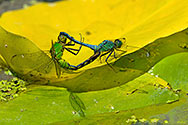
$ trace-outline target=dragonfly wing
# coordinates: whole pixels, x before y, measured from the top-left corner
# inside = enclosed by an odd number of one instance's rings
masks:
[[[56,74],[59,79],[61,75],[61,68],[57,61],[54,61],[56,70]]]
[[[86,108],[84,104],[80,98],[74,93],[71,92],[69,98],[69,102],[71,103],[71,107],[72,106],[74,110],[78,112],[80,116],[84,117],[85,115],[83,111],[84,110],[86,110]]]
[[[38,65],[42,64],[48,60],[49,60],[47,56],[46,58],[47,55],[44,55],[46,54],[40,51],[37,52],[31,53],[18,54],[13,56],[12,55],[11,62],[10,60],[12,66],[14,67],[21,68],[29,68],[33,69],[33,68],[38,66]]]
[[[29,77],[33,77],[37,78],[39,74],[41,76],[49,73],[52,69],[54,65],[54,64],[51,58],[42,51],[37,51],[39,52],[30,53],[20,54],[14,55],[11,59],[11,64],[10,64],[12,69],[17,73],[23,76],[28,78]]]

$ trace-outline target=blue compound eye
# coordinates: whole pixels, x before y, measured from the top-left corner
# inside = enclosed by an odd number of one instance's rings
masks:
[[[122,45],[122,41],[121,41],[118,39],[117,38],[114,42],[114,46],[115,44],[116,48],[120,48]]]

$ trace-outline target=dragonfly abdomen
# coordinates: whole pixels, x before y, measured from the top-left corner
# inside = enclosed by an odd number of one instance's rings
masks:
[[[58,62],[60,66],[60,67],[69,69],[70,66],[68,62],[67,63],[64,59],[60,59],[59,61],[58,59]]]

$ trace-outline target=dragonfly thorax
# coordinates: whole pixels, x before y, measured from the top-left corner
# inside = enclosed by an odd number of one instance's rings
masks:
[[[114,43],[112,41],[108,40],[104,40],[103,42],[98,45],[98,47],[97,47],[100,52],[103,52],[108,51],[114,48]]]
[[[55,44],[54,42],[53,48],[55,49],[51,50],[53,49],[49,50],[51,51],[51,56],[57,59],[58,60],[60,60],[63,54],[62,47],[63,49],[62,44],[63,43],[57,42]],[[55,52],[52,52],[53,50]]]

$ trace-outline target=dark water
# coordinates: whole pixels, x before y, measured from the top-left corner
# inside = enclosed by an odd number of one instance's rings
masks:
[[[23,8],[23,7],[25,4],[29,6],[33,5],[32,4],[32,1],[34,1],[34,0],[0,0],[0,15],[5,12],[10,10],[14,10]],[[35,1],[41,2],[52,2],[61,1],[59,0],[37,0]]]

